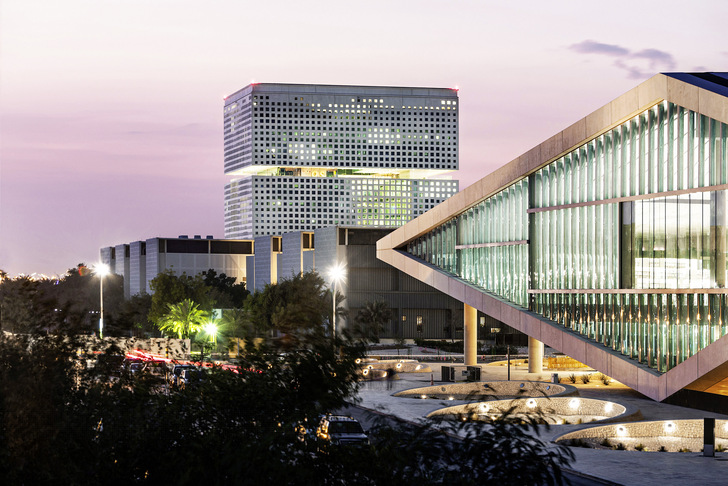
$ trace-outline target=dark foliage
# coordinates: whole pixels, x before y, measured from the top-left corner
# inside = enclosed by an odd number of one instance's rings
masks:
[[[219,274],[213,269],[201,273],[204,284],[210,288],[216,308],[227,309],[237,309],[242,308],[245,300],[250,293],[246,288],[245,283],[236,283],[236,278],[227,276],[223,273]]]
[[[284,279],[275,284],[268,284],[260,291],[251,294],[245,302],[245,308],[248,318],[255,326],[259,333],[264,334],[274,330],[293,335],[297,330],[308,329],[312,331],[321,330],[323,321],[326,316],[330,317],[332,306],[329,293],[322,278],[316,272],[304,272],[288,279]]]
[[[169,304],[173,305],[188,299],[198,305],[202,310],[210,312],[215,304],[210,288],[205,283],[201,273],[193,277],[185,274],[177,277],[171,269],[160,273],[149,283],[153,293],[148,318],[151,323],[158,323],[169,310]]]
[[[336,410],[355,395],[362,344],[344,337],[333,340],[322,326],[332,301],[322,281],[316,274],[306,274],[256,295],[264,300],[247,308],[269,333],[266,339],[249,340],[239,359],[237,372],[220,368],[208,369],[202,380],[183,389],[170,389],[154,374],[143,371],[132,374],[119,366],[123,357],[117,348],[99,349],[100,354],[82,354],[86,342],[72,334],[49,333],[48,322],[68,324],[76,311],[71,307],[47,314],[36,306],[28,316],[30,329],[44,329],[42,334],[0,334],[0,484],[27,485],[94,485],[139,484],[272,485],[489,484],[508,485],[561,483],[560,468],[572,458],[564,447],[547,445],[530,434],[536,422],[504,419],[487,424],[466,423],[380,425],[371,432],[371,445],[362,447],[334,447],[312,435],[320,414]]]
[[[99,279],[81,263],[76,267],[70,268],[65,275],[57,279],[31,279],[27,277],[4,278],[0,287],[0,324],[3,330],[20,333],[53,332],[94,333],[98,327],[100,304],[100,288]],[[123,302],[123,279],[115,274],[104,277],[105,334],[109,335],[128,334],[128,323],[118,316]]]
[[[313,462],[317,447],[312,435],[300,436],[296,426],[314,424],[320,414],[342,406],[355,389],[356,360],[362,349],[349,342],[338,343],[342,353],[337,359],[331,340],[299,337],[300,349],[281,356],[279,348],[265,344],[248,353],[238,373],[217,368],[210,370],[198,386],[167,393],[166,387],[153,380],[153,376],[120,374],[112,359],[100,359],[95,367],[86,369],[86,360],[77,356],[78,342],[53,336],[33,338],[18,336],[0,338],[0,409],[3,419],[0,428],[0,484],[187,484],[201,482],[208,484],[276,484],[297,483],[301,464]],[[311,466],[311,474],[325,474],[326,470]],[[107,355],[113,358],[115,350],[108,350]]]

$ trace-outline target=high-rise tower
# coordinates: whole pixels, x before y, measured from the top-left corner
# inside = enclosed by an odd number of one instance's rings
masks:
[[[380,227],[398,227],[458,192],[458,182],[447,177],[448,173],[458,169],[458,93],[455,89],[277,84],[250,84],[226,98],[224,106],[224,172],[234,178],[225,188],[225,238],[245,239],[334,225]]]

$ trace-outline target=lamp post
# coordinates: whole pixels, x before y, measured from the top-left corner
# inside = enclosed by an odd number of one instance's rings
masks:
[[[344,281],[345,277],[345,267],[342,263],[338,263],[329,269],[329,275],[332,280],[332,338],[334,338],[336,334],[336,285]]]
[[[99,263],[94,266],[94,273],[99,277],[100,285],[100,308],[99,331],[99,337],[103,340],[103,318],[104,314],[103,299],[103,283],[104,277],[110,273],[110,269],[108,265],[103,263]]]

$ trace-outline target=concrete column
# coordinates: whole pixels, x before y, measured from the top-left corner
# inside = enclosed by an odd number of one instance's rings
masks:
[[[528,339],[528,373],[541,373],[543,370],[543,361],[544,347],[543,343],[529,336]]]
[[[466,304],[464,304],[464,365],[474,366],[477,365],[477,309]]]

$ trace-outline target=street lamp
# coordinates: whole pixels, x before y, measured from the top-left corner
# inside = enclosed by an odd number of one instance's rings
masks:
[[[104,277],[110,273],[110,268],[107,264],[101,263],[97,263],[94,267],[94,273],[99,277],[100,285],[100,308],[99,331],[99,336],[102,340],[103,336],[103,296],[103,281]]]
[[[210,322],[204,326],[204,330],[208,335],[212,337],[212,340],[213,344],[217,344],[216,343],[217,325],[212,322]]]
[[[212,342],[210,357],[212,361],[212,355],[216,348],[216,337],[218,329],[217,325],[211,321],[203,326],[203,331],[211,338]],[[205,361],[204,360],[204,351],[205,345],[203,340],[202,349],[201,362]]]
[[[332,337],[335,337],[336,331],[336,288],[337,284],[342,283],[345,279],[346,274],[345,269],[345,265],[338,263],[329,269],[329,276],[332,281]]]

